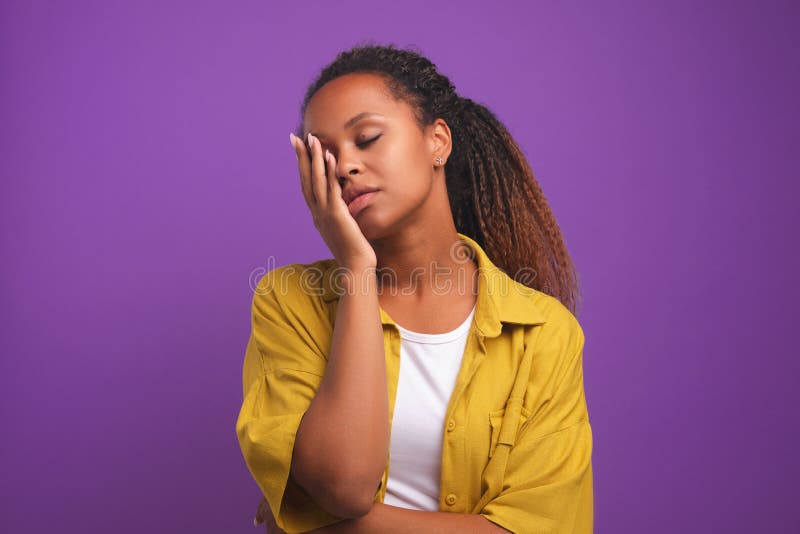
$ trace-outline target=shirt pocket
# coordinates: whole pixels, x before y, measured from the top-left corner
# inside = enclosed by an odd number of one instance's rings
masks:
[[[490,438],[489,457],[491,458],[499,442],[502,427],[505,417],[506,407],[489,412]],[[528,420],[532,412],[522,405],[520,415],[517,422],[517,437]],[[509,445],[513,445],[513,443],[508,443]]]

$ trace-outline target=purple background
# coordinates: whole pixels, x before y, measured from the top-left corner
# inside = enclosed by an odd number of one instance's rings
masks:
[[[2,442],[0,532],[249,532],[259,493],[241,457],[233,428],[241,399],[241,368],[250,321],[251,278],[276,265],[330,257],[303,203],[289,139],[305,87],[335,53],[363,39],[418,46],[453,80],[461,94],[491,106],[523,147],[563,230],[581,277],[584,305],[578,316],[586,332],[585,381],[594,434],[595,520],[597,533],[798,532],[798,353],[795,343],[798,206],[798,9],[793,2],[543,2],[535,3],[335,2],[3,2],[0,8],[2,285]]]

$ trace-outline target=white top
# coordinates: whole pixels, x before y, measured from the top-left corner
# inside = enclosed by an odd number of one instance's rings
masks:
[[[472,310],[463,323],[450,332],[435,334],[416,333],[397,325],[401,336],[400,367],[395,405],[392,420],[388,477],[384,503],[399,507],[429,511],[439,511],[441,460],[445,414],[458,374],[475,309],[474,305]]]

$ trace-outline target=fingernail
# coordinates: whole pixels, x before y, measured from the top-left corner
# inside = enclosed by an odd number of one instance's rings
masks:
[[[310,149],[312,146],[312,136],[310,132],[309,131],[308,138],[308,143]]]
[[[330,154],[328,150],[326,148],[325,153],[325,158],[326,162],[330,163]]]

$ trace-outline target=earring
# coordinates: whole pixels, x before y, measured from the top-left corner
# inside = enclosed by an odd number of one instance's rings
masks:
[[[435,160],[438,165],[442,165],[443,163],[443,159],[440,157],[435,158]]]

